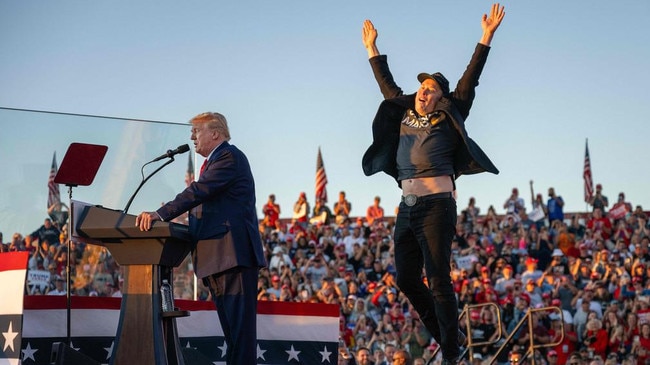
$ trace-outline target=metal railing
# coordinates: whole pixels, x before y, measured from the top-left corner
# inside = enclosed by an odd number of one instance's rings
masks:
[[[502,331],[502,323],[500,309],[496,303],[489,302],[485,303],[469,305],[466,305],[459,315],[459,328],[464,328],[463,332],[467,338],[467,344],[459,344],[461,347],[461,351],[460,358],[463,358],[469,351],[469,358],[473,358],[473,349],[474,347],[490,345],[497,343],[501,338],[503,334]],[[474,342],[472,341],[471,330],[470,313],[474,310],[481,310],[485,307],[494,307],[495,309],[494,313],[497,320],[496,326],[498,335],[492,339],[488,339],[487,341]],[[432,358],[435,358],[440,350],[439,346],[432,354]],[[464,318],[464,326],[460,325]]]
[[[530,360],[531,365],[536,365],[536,359],[534,355],[536,349],[556,346],[562,343],[564,339],[564,322],[562,309],[555,306],[550,307],[538,308],[530,308],[521,319],[493,356],[489,363],[491,365],[495,363],[499,355],[508,348],[508,344],[512,341],[522,327],[527,323],[528,329],[528,337],[529,339],[527,348],[522,357],[522,361],[530,356],[531,362]],[[560,339],[558,341],[541,344],[535,342],[533,322],[532,318],[533,314],[540,312],[547,312],[549,311],[558,312],[562,326]]]
[[[469,359],[473,359],[474,348],[481,346],[493,345],[503,341],[495,354],[489,360],[490,365],[494,364],[499,356],[510,347],[509,345],[524,325],[527,325],[528,335],[528,344],[521,360],[523,360],[529,357],[531,365],[536,365],[536,359],[534,355],[536,349],[556,346],[562,343],[564,339],[564,321],[562,309],[556,306],[540,308],[529,308],[524,315],[504,340],[503,337],[503,328],[500,307],[495,303],[490,302],[486,303],[465,306],[463,310],[459,315],[459,324],[464,323],[460,327],[464,329],[467,339],[466,345],[460,344],[461,348],[460,358],[463,359],[469,352]],[[497,335],[485,341],[473,342],[471,332],[470,312],[482,308],[492,306],[496,308],[494,312],[497,320]],[[542,312],[548,313],[550,311],[555,312],[559,314],[561,324],[560,339],[554,342],[544,343],[535,343],[535,337],[532,316],[537,313]],[[431,360],[435,359],[440,349],[439,345],[432,354]]]

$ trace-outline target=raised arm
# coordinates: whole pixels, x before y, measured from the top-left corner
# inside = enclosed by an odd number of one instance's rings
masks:
[[[504,7],[496,3],[492,5],[490,15],[484,14],[481,23],[483,30],[483,34],[479,43],[477,46],[470,62],[458,83],[453,93],[454,102],[458,108],[463,118],[466,119],[469,114],[475,95],[475,89],[479,83],[479,79],[486,61],[490,48],[491,41],[496,30],[499,26],[505,15]]]
[[[370,20],[365,20],[363,25],[362,34],[362,39],[364,46],[368,53],[368,59],[373,57],[381,55],[380,54],[376,45],[376,41],[378,34],[376,29],[373,24]]]
[[[376,45],[377,31],[373,24],[370,20],[365,20],[362,31],[362,41],[367,51],[372,70],[381,92],[386,100],[388,99],[403,95],[401,88],[396,84],[389,69],[386,55],[380,55],[379,51]]]
[[[483,34],[479,43],[489,47],[495,32],[501,23],[505,15],[504,6],[502,6],[498,3],[492,4],[490,15],[483,14],[481,24],[483,30]]]

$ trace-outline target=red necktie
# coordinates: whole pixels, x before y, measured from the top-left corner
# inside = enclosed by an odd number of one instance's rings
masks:
[[[199,177],[202,174],[205,168],[207,163],[207,159],[205,160],[204,161],[200,169],[200,172]]]

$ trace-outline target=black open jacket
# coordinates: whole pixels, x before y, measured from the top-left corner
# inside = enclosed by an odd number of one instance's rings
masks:
[[[396,157],[400,131],[400,124],[406,110],[414,108],[416,94],[404,95],[401,89],[395,83],[389,69],[386,55],[381,55],[369,59],[374,74],[385,100],[381,103],[372,124],[373,142],[363,156],[362,164],[365,175],[369,176],[382,171],[393,177],[397,181]],[[443,96],[436,104],[435,110],[444,112],[449,118],[452,124],[461,137],[462,143],[457,149],[454,156],[455,179],[463,174],[474,174],[487,171],[498,175],[498,170],[477,144],[468,136],[465,126],[465,120],[469,113],[475,94],[475,88],[479,84],[478,80],[486,61],[490,48],[478,43],[470,62],[454,90],[448,95]]]

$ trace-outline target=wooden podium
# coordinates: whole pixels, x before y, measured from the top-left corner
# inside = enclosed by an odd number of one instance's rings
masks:
[[[175,318],[189,315],[188,311],[179,311],[163,312],[160,286],[165,278],[172,284],[172,269],[180,264],[191,250],[188,227],[180,224],[156,222],[150,231],[142,232],[135,225],[135,216],[109,209],[73,201],[75,220],[74,237],[82,242],[105,246],[124,270],[124,281],[120,315],[113,351],[110,361],[110,365],[150,364],[163,365],[185,365],[178,337]]]

